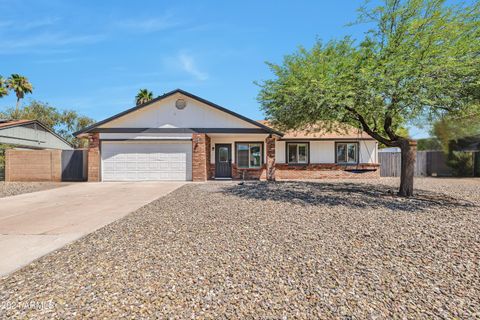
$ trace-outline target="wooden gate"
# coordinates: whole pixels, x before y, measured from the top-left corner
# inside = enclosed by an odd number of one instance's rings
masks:
[[[427,155],[427,167],[428,173],[427,171],[428,176],[452,176],[453,172],[451,168],[447,165],[447,158],[445,154],[441,151],[430,151]]]
[[[401,152],[379,152],[380,172],[381,177],[400,177],[401,173]],[[428,169],[428,165],[427,161],[429,152],[427,151],[417,151],[414,171],[415,176],[425,176],[429,175]]]
[[[86,150],[62,150],[62,181],[85,181],[87,176],[86,174],[87,172],[86,162],[87,158]]]
[[[378,152],[380,167],[380,176],[385,177],[399,177],[401,173],[401,152]]]

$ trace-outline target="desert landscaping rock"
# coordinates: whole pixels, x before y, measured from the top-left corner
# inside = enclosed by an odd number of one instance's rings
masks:
[[[37,261],[0,281],[0,317],[57,319],[74,318],[274,318],[368,319],[401,318],[415,319],[448,318],[472,319],[480,317],[480,184],[479,180],[418,179],[416,183],[419,190],[415,199],[401,199],[391,194],[399,180],[383,179],[379,181],[266,182],[189,184],[102,229]]]
[[[17,195],[19,194],[28,193],[55,188],[67,185],[67,183],[53,182],[8,182],[0,181],[0,198]]]

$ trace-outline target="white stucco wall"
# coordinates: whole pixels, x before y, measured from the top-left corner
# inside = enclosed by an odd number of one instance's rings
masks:
[[[286,146],[286,142],[284,141],[278,141],[277,139],[275,146],[276,163],[285,163],[286,161],[285,157],[286,155],[285,150]]]
[[[105,124],[100,126],[100,128],[259,128],[257,126],[225,112],[216,109],[193,99],[187,97],[180,94],[177,94],[170,97],[111,121]],[[175,107],[175,101],[180,98],[184,99],[188,102],[184,110],[180,110]]]
[[[378,163],[378,145],[377,141],[373,141],[369,140],[367,141],[361,141],[359,142],[360,148],[360,163]]]
[[[192,133],[100,133],[100,139],[138,139],[145,140],[152,139],[179,140],[187,140],[192,138]]]
[[[310,143],[310,163],[314,164],[327,163],[335,163],[335,141],[316,141],[312,140]],[[378,143],[375,141],[359,141],[359,163],[378,163],[378,158],[377,154],[378,150]],[[285,155],[286,157],[286,141],[276,141],[276,163],[286,163]]]
[[[311,153],[311,157],[310,159],[311,163],[335,163],[335,141],[312,141],[310,144]]]

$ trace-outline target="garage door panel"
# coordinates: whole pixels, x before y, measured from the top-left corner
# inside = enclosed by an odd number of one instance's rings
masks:
[[[128,143],[124,142],[106,143],[102,143],[102,180],[107,181],[131,181],[154,180],[191,180],[192,161],[191,146],[191,142],[182,142],[178,143],[166,142]]]

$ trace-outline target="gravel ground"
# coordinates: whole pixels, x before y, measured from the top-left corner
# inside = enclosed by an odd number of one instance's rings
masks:
[[[67,185],[66,183],[54,182],[8,182],[0,181],[0,198],[21,194],[56,188]]]
[[[389,190],[399,182],[394,179],[382,179],[380,184],[376,181],[344,181],[256,183],[223,183],[189,184],[106,227],[37,261],[0,281],[0,317],[55,318],[270,318],[379,319],[390,318],[415,319],[452,318],[471,319],[480,317],[480,180],[430,179],[417,179],[417,187],[422,189],[414,199],[406,200],[391,196]]]

